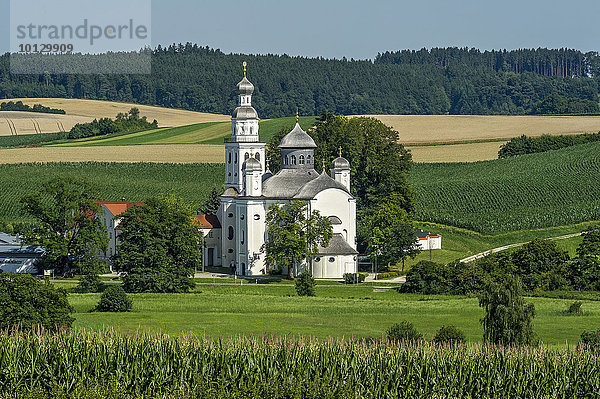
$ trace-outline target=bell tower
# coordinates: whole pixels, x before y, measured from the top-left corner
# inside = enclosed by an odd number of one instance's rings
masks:
[[[242,167],[245,161],[251,157],[256,159],[261,164],[261,173],[265,172],[265,143],[259,143],[259,118],[257,112],[252,106],[252,95],[254,91],[254,86],[247,78],[246,73],[247,63],[243,62],[243,78],[237,85],[237,106],[232,115],[232,132],[231,139],[225,145],[225,161],[226,167],[225,188],[234,188],[238,193],[242,193],[244,184]]]

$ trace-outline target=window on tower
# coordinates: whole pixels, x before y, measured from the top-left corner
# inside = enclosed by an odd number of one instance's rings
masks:
[[[257,152],[255,155],[255,160],[256,158],[259,162],[260,160],[260,153]]]
[[[305,163],[305,159],[304,155],[300,155],[299,158],[299,163],[300,165],[304,165]]]
[[[291,159],[291,165],[296,165],[296,156],[294,155],[292,155],[290,159]]]
[[[284,158],[284,165],[288,165],[288,158],[286,155]]]
[[[228,163],[231,164],[232,162],[232,156],[231,152],[229,152]]]
[[[309,166],[311,163],[311,155],[307,155],[307,162],[306,162]]]
[[[238,161],[238,155],[239,154],[235,153],[235,162],[237,165]]]
[[[229,240],[233,240],[234,236],[234,229],[231,225],[228,230],[228,238]]]
[[[247,160],[249,157],[249,153],[246,152],[244,158],[244,160]]]

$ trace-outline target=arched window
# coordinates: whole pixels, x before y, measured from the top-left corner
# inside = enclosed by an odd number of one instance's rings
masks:
[[[247,160],[250,156],[248,155],[250,154],[246,152],[244,156],[244,160]]]
[[[284,159],[284,165],[288,165],[288,156],[285,156]]]
[[[232,154],[233,153],[229,152],[228,163],[231,164],[232,162]]]
[[[299,158],[299,163],[300,165],[304,165],[305,163],[305,159],[304,155],[300,155]]]
[[[296,165],[296,159],[295,155],[292,155],[291,158],[291,165]]]
[[[234,229],[231,225],[228,230],[228,238],[229,240],[233,240],[234,236]]]
[[[260,154],[258,151],[255,155],[255,159],[259,161],[260,161]]]
[[[238,155],[239,154],[235,153],[235,162],[237,165],[238,161]]]
[[[305,162],[309,165],[310,165],[312,161],[311,159],[311,155],[307,155],[307,162]]]
[[[244,242],[245,236],[244,233],[244,232],[242,229],[241,234],[241,243],[243,246]]]

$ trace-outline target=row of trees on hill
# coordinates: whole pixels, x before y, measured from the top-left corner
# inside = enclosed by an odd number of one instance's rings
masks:
[[[543,135],[539,137],[530,137],[523,135],[512,139],[503,145],[498,153],[498,158],[508,158],[513,156],[550,151],[585,143],[600,141],[600,132],[593,134],[571,135],[561,135],[555,136],[547,135]]]
[[[82,74],[60,75],[11,75],[9,54],[0,57],[0,98],[29,97],[63,97],[120,101],[227,114],[235,107],[235,84],[240,80],[242,60],[249,63],[248,77],[256,84],[254,104],[262,118],[292,116],[298,107],[303,115],[318,115],[324,111],[344,114],[527,114],[539,103],[555,93],[569,99],[597,101],[599,92],[598,55],[570,50],[521,50],[513,52],[480,52],[476,50],[451,48],[379,54],[375,61],[294,57],[283,55],[253,55],[225,54],[221,51],[188,43],[156,48],[152,53],[152,73],[148,75],[88,75]]]
[[[91,123],[79,123],[74,126],[67,135],[67,139],[76,139],[117,133],[138,131],[158,128],[158,122],[154,119],[152,123],[148,122],[146,116],[140,117],[139,109],[134,107],[127,113],[119,113],[115,119],[107,118],[94,119]]]

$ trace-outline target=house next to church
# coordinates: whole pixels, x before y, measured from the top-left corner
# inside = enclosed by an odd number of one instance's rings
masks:
[[[236,274],[250,276],[268,273],[263,246],[268,237],[265,225],[267,210],[273,204],[284,204],[291,201],[302,200],[308,204],[308,212],[318,210],[322,216],[328,217],[333,226],[333,236],[327,248],[319,248],[318,255],[311,261],[298,266],[295,275],[309,266],[315,278],[342,278],[344,273],[357,273],[356,228],[356,200],[350,193],[350,164],[342,155],[332,161],[328,175],[323,164],[322,174],[315,170],[314,150],[317,146],[311,137],[298,124],[280,141],[281,159],[281,168],[275,175],[270,171],[266,159],[266,145],[259,140],[259,117],[252,105],[253,84],[246,78],[246,66],[244,62],[244,78],[237,84],[238,104],[232,115],[232,137],[225,145],[225,188],[215,220],[204,225],[205,247],[213,249],[204,253],[205,264],[235,268]]]

